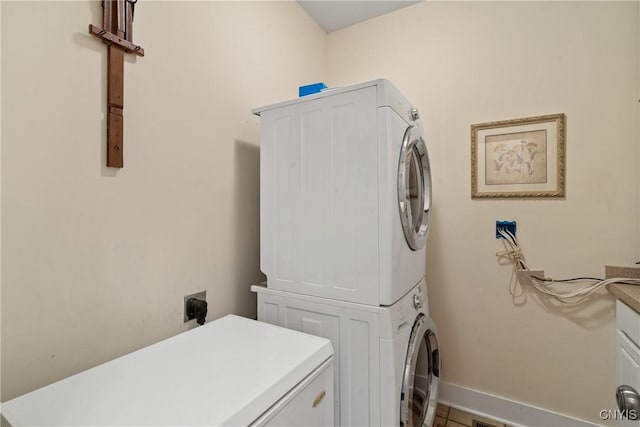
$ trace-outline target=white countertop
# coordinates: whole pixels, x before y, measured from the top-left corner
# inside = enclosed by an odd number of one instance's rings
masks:
[[[334,353],[329,340],[233,315],[229,315],[40,389],[3,403],[2,414],[14,426],[121,426],[248,425]]]

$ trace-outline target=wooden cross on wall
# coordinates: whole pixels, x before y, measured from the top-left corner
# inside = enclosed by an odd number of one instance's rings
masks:
[[[103,40],[108,46],[107,106],[107,166],[121,168],[123,167],[123,116],[124,54],[129,53],[144,57],[144,48],[133,43],[133,19],[136,0],[102,0],[103,14],[103,29],[91,24],[89,24],[89,33]]]

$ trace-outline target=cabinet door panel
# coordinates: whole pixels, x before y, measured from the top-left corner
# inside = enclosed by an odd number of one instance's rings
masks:
[[[640,350],[627,336],[624,332],[617,330],[617,385],[627,385],[631,386],[638,391],[640,391]],[[617,426],[630,426],[639,427],[640,421],[618,420]]]

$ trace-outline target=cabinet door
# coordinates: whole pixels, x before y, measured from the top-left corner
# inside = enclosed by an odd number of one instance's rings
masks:
[[[334,426],[333,377],[333,360],[328,365],[306,379],[271,408],[259,419],[250,427],[287,427],[292,426],[325,427]]]
[[[341,302],[331,303],[319,303],[308,297],[283,296],[261,291],[254,287],[258,294],[258,320],[287,328],[330,339],[334,350],[335,360],[335,377],[334,397],[336,416],[334,425],[356,426],[380,425],[380,410],[378,401],[381,387],[380,380],[380,352],[379,321],[377,312],[368,308],[360,309],[354,307],[348,308]]]
[[[640,392],[640,349],[621,331],[617,329],[617,385],[628,385]],[[640,426],[640,421],[618,420],[618,426],[632,426],[636,427]]]

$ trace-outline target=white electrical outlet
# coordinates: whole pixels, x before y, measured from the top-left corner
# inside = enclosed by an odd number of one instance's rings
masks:
[[[517,274],[518,281],[522,284],[531,284],[531,277],[534,276],[540,278],[544,278],[544,270],[518,270],[518,276]]]

